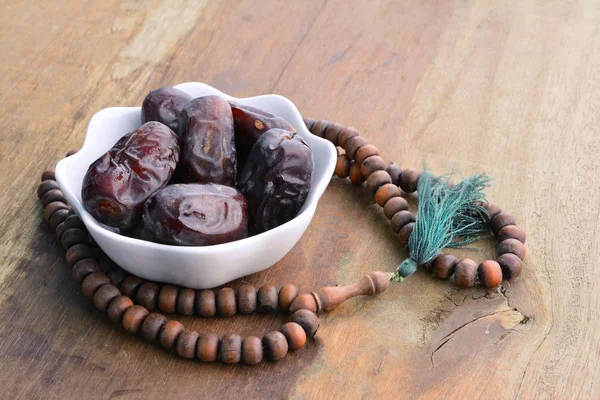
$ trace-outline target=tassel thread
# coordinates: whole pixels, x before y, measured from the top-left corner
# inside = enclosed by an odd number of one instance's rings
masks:
[[[418,265],[422,265],[432,260],[442,249],[447,247],[456,248],[473,242],[479,239],[479,235],[487,230],[489,225],[489,214],[484,206],[486,199],[483,190],[489,186],[490,177],[484,174],[478,174],[464,179],[452,188],[448,186],[449,176],[435,177],[424,170],[419,178],[418,189],[418,206],[417,219],[409,239],[410,257],[401,264],[390,280],[401,281],[415,272]]]

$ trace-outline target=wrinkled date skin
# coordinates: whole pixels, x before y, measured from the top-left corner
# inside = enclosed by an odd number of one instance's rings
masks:
[[[233,186],[236,180],[236,151],[234,139],[234,127],[231,109],[227,101],[217,96],[207,96],[192,100],[182,110],[179,117],[179,125],[182,148],[182,155],[176,178],[178,182],[193,183],[215,183]]]
[[[131,229],[140,222],[144,203],[150,195],[167,184],[177,164],[180,154],[179,140],[176,134],[166,126],[158,122],[149,122],[120,139],[107,153],[91,164],[84,178],[82,188],[82,198],[85,209],[103,224],[126,231]]]
[[[181,90],[170,87],[166,87],[151,91],[145,98],[142,105],[141,114],[141,120],[142,124],[151,121],[157,121],[162,123],[178,134],[178,118],[181,111],[186,104],[193,98]]]
[[[235,140],[237,155],[238,169],[242,169],[253,146],[261,135],[268,130],[275,128],[279,128],[288,131],[295,132],[296,130],[289,122],[284,119],[271,114],[263,110],[248,106],[244,106],[230,101],[235,129]]]
[[[246,164],[239,177],[238,187],[248,202],[249,210],[250,234],[257,234],[276,227],[294,218],[304,203],[311,187],[311,178],[313,165],[310,148],[298,134],[280,129],[272,129],[261,135],[249,154]]]
[[[234,188],[216,184],[177,184],[164,187],[151,196],[145,204],[143,218],[144,226],[154,237],[159,243],[187,246],[201,246],[225,243],[245,238],[248,234],[248,221],[247,202],[243,195]]]

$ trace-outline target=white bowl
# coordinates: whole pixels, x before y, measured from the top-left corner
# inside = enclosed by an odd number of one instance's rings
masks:
[[[57,164],[55,171],[57,181],[68,201],[82,219],[89,232],[100,247],[111,259],[128,272],[149,280],[164,282],[200,289],[215,287],[230,281],[268,268],[285,256],[303,235],[315,212],[318,201],[324,192],[333,174],[336,160],[336,149],[331,143],[310,133],[306,127],[298,110],[290,100],[278,95],[268,95],[239,99],[227,95],[203,83],[191,82],[174,86],[194,97],[218,95],[241,104],[261,108],[290,122],[312,149],[314,166],[311,189],[305,203],[296,217],[283,225],[263,233],[245,239],[218,245],[199,247],[183,247],[159,244],[119,235],[104,228],[84,209],[81,200],[82,182],[90,164],[106,152],[123,136],[140,127],[140,107],[127,107],[107,108],[96,113],[90,121],[83,146],[78,153],[62,160]]]

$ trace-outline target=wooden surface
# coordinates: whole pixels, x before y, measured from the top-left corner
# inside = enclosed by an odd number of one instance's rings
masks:
[[[593,0],[452,0],[302,1],[172,1],[57,2],[0,2],[0,188],[0,397],[5,398],[374,398],[528,398],[600,399],[600,220],[600,2]],[[104,107],[139,105],[149,89],[188,81],[203,81],[235,96],[277,93],[290,97],[305,115],[353,125],[382,150],[384,157],[407,167],[427,166],[438,174],[454,169],[466,174],[484,171],[495,178],[488,196],[516,216],[529,237],[525,273],[498,291],[460,290],[451,282],[436,281],[421,271],[402,284],[395,284],[378,299],[356,299],[325,316],[316,342],[276,364],[230,367],[183,361],[132,336],[110,323],[80,292],[42,217],[35,191],[42,170],[52,166],[68,149],[81,146],[90,117]],[[378,207],[364,190],[333,178],[304,237],[286,258],[268,270],[244,279],[255,284],[296,282],[303,291],[322,285],[349,282],[374,269],[392,270],[406,257]],[[284,316],[207,320],[183,318],[194,329],[259,335],[279,326]],[[478,244],[479,251],[460,251],[478,260],[493,254],[494,246],[488,240]]]

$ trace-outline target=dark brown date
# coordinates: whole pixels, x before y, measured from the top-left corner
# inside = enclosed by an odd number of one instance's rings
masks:
[[[245,166],[240,175],[238,186],[248,201],[250,230],[251,234],[255,234],[263,232],[278,226],[294,218],[304,203],[310,189],[313,166],[310,148],[298,134],[280,129],[271,129],[260,136],[250,153]]]
[[[164,187],[149,198],[145,204],[143,218],[144,226],[155,238],[159,243],[187,246],[200,246],[211,245],[229,242],[247,237],[248,229],[248,223],[247,202],[243,195],[234,188],[216,184],[177,184]]]
[[[162,123],[178,134],[178,118],[181,111],[186,104],[193,98],[181,90],[170,87],[166,87],[151,91],[145,98],[142,105],[141,114],[141,120],[142,124],[151,121],[157,121]]]
[[[265,132],[274,128],[278,128],[293,132],[297,131],[289,122],[284,119],[271,114],[263,110],[253,107],[241,105],[230,101],[235,130],[235,142],[237,154],[238,169],[242,169],[253,146],[261,135]]]
[[[217,96],[207,96],[192,100],[182,110],[179,117],[179,125],[182,148],[181,162],[176,175],[177,181],[188,183],[215,183],[233,186],[236,180],[236,152],[234,138],[234,129],[231,109],[227,101]]]
[[[144,203],[148,197],[167,183],[176,167],[180,153],[179,140],[176,134],[166,126],[158,122],[147,122],[138,129],[122,137],[107,153],[91,164],[84,178],[82,188],[82,198],[85,209],[103,224],[123,230],[129,230],[140,222]]]

